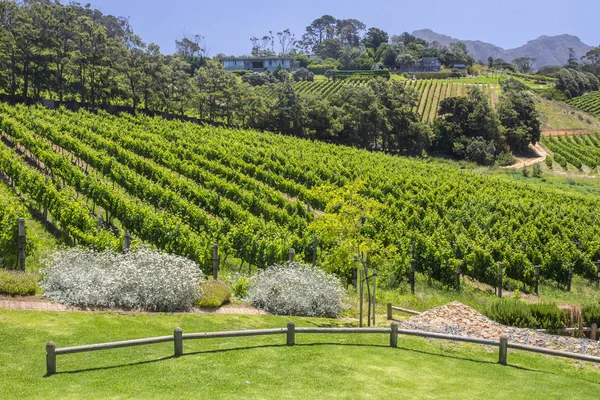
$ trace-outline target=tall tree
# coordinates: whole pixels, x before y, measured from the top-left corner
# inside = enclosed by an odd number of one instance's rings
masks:
[[[531,73],[534,65],[537,60],[537,58],[531,57],[521,57],[514,59],[512,62],[520,73]]]
[[[367,31],[363,39],[363,43],[366,48],[370,49],[373,53],[383,44],[389,42],[389,35],[384,31],[378,28],[372,27]]]

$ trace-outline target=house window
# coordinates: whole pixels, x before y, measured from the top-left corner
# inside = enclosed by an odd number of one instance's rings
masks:
[[[255,69],[263,69],[264,67],[264,62],[262,61],[254,61],[256,62],[252,62],[252,68]]]

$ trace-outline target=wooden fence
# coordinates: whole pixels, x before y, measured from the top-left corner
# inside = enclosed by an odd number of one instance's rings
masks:
[[[382,334],[389,335],[390,347],[396,348],[398,344],[398,335],[416,336],[427,338],[474,343],[482,345],[498,346],[498,362],[503,365],[507,365],[507,349],[510,348],[591,362],[600,363],[600,357],[585,355],[518,344],[509,342],[507,336],[502,336],[497,340],[493,340],[404,329],[398,329],[398,323],[394,321],[389,328],[296,328],[294,322],[289,322],[285,328],[220,332],[210,332],[183,334],[182,328],[176,328],[172,336],[165,336],[150,338],[62,348],[56,348],[54,342],[48,342],[46,346],[46,367],[48,376],[56,373],[57,365],[56,359],[57,355],[85,352],[143,345],[167,342],[174,342],[174,356],[178,357],[184,355],[183,346],[183,340],[270,335],[286,334],[286,345],[291,346],[295,345],[295,337],[297,333],[307,334],[311,333],[324,334]]]

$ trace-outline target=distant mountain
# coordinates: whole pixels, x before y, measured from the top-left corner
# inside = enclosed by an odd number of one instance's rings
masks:
[[[555,36],[542,36],[520,47],[506,50],[498,46],[480,41],[466,40],[460,40],[465,43],[469,52],[477,59],[487,63],[488,57],[501,58],[508,62],[519,57],[533,57],[538,58],[533,68],[538,69],[543,66],[552,65],[563,65],[567,63],[569,52],[568,48],[573,48],[578,59],[583,56],[594,47],[584,44],[578,37],[570,35],[564,34]],[[413,31],[412,35],[418,38],[423,39],[429,42],[436,41],[442,45],[447,46],[451,43],[459,40],[446,35],[436,33],[429,29]]]

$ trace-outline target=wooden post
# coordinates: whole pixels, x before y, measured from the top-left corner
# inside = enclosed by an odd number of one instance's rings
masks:
[[[359,327],[363,327],[363,271],[361,268],[359,271]]]
[[[373,271],[373,299],[372,304],[373,302],[373,310],[372,319],[373,325],[375,328],[376,324],[376,290],[377,284],[376,286],[377,277],[377,273],[375,269]]]
[[[535,265],[534,267],[535,271],[535,290],[536,296],[539,296],[539,270],[540,266],[539,265]]]
[[[98,215],[97,220],[97,230],[100,231],[103,225],[103,223],[102,216]]]
[[[124,253],[129,253],[130,251],[131,241],[131,237],[129,233],[127,231],[124,235]]]
[[[387,304],[387,320],[391,320],[392,318],[392,304],[393,303],[389,302]]]
[[[502,298],[502,294],[503,278],[503,262],[500,262],[498,263],[499,267],[499,278],[498,293],[498,297]]]
[[[292,248],[290,248],[289,253],[289,262],[293,262],[294,260],[295,254],[295,250]]]
[[[600,288],[600,260],[597,260],[596,264],[597,268],[597,277],[598,275],[597,282],[597,289]]]
[[[213,279],[216,280],[218,279],[219,265],[219,261],[218,244],[213,244],[212,247],[212,257],[213,267],[212,265],[213,273]]]
[[[354,288],[357,289],[358,287],[357,278],[358,280],[358,268],[355,266],[352,271],[352,280]]]
[[[18,254],[19,266],[20,270],[25,271],[25,260],[26,256],[25,251],[26,239],[25,224],[24,218],[18,218]]]
[[[597,334],[598,328],[597,323],[593,323],[591,327],[590,339],[593,340],[597,340]]]
[[[500,337],[499,348],[499,364],[503,365],[507,365],[508,340],[508,336],[504,335]]]
[[[390,347],[397,348],[398,336],[398,323],[394,320],[391,324],[390,343]]]
[[[461,272],[460,265],[457,265],[455,270],[456,274],[457,289],[460,290],[461,284],[460,280],[460,276]]]
[[[287,325],[287,346],[291,346],[295,345],[295,324],[293,321],[289,321]]]
[[[411,293],[414,294],[415,294],[415,265],[416,261],[413,259],[411,259],[410,261],[411,269],[410,274]]]
[[[46,359],[47,375],[51,375],[56,373],[56,361],[55,346],[54,342],[50,341],[49,341],[46,346]]]
[[[313,267],[316,267],[317,255],[318,242],[318,238],[319,237],[315,236],[313,246],[313,259],[312,261]]]
[[[174,329],[174,357],[178,357],[183,355],[183,335],[182,328],[178,327]]]
[[[568,284],[567,291],[571,292],[572,274],[572,264],[568,264]]]

